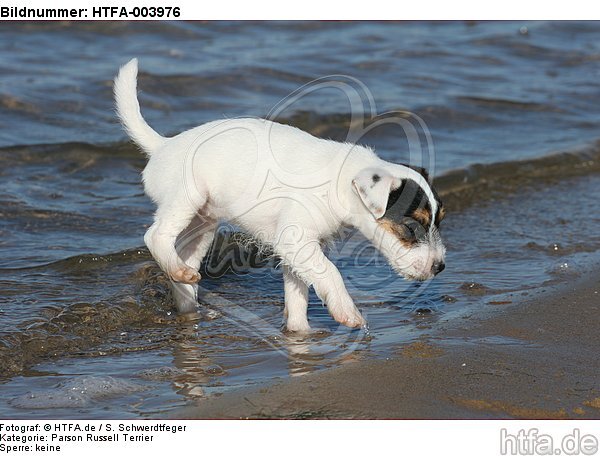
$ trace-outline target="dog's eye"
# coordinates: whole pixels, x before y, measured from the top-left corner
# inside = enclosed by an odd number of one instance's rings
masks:
[[[404,229],[407,241],[408,240],[414,241],[423,237],[426,235],[426,231],[422,225],[413,219],[408,219],[404,224]]]
[[[416,239],[416,232],[413,227],[409,225],[405,225],[405,231],[407,234],[407,238],[412,240]]]

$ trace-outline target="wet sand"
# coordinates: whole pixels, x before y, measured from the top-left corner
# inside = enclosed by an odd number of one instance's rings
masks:
[[[524,299],[493,305],[440,321],[436,337],[428,337],[404,346],[394,356],[384,360],[361,361],[256,389],[243,389],[206,400],[195,407],[190,407],[171,417],[195,419],[218,418],[299,418],[342,419],[365,418],[444,419],[512,418],[531,419],[600,418],[600,384],[598,380],[600,334],[598,330],[600,303],[600,285],[596,276],[578,282],[543,288]]]

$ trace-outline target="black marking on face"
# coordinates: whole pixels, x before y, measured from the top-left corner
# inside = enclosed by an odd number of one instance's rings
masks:
[[[410,179],[405,179],[398,188],[390,192],[388,202],[384,216],[385,217],[398,222],[406,217],[413,217],[418,210],[427,211],[431,214],[431,206],[423,189],[414,181]]]
[[[433,187],[431,189],[433,195],[437,202],[438,213],[432,218],[432,206],[423,189],[414,181],[406,178],[398,188],[390,192],[386,211],[382,218],[387,220],[391,223],[399,225],[403,225],[408,229],[410,236],[403,236],[405,240],[414,237],[418,240],[423,240],[426,236],[433,222],[437,228],[443,218],[444,212],[442,203]],[[420,226],[420,230],[415,228],[415,223]],[[400,229],[396,230],[400,235]]]
[[[379,182],[381,178],[378,174],[374,174],[372,177],[373,184],[374,183],[375,183]]]
[[[445,210],[442,202],[438,194],[432,184],[430,177],[426,168],[416,166],[408,164],[401,164],[417,172],[422,175],[429,184],[433,195],[437,203],[437,212],[434,218],[434,226],[439,227],[440,222],[444,219],[445,215]],[[431,209],[430,203],[428,208]]]

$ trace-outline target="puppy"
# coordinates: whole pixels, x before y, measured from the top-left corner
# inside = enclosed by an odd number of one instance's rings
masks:
[[[144,240],[155,260],[174,282],[180,312],[192,311],[196,306],[196,284],[200,279],[199,266],[210,247],[219,221],[228,221],[245,230],[260,242],[270,245],[283,262],[286,328],[291,331],[310,331],[307,317],[308,287],[312,286],[335,320],[349,327],[358,327],[367,324],[347,291],[339,271],[321,250],[321,242],[331,237],[343,226],[355,227],[380,250],[394,270],[407,279],[427,280],[444,269],[445,249],[438,230],[445,210],[423,169],[383,161],[368,147],[316,138],[296,128],[261,119],[248,118],[213,121],[170,138],[162,137],[148,125],[142,116],[137,98],[137,60],[133,59],[121,68],[114,85],[117,113],[128,135],[150,158],[142,174],[145,192],[157,205],[154,222],[145,235]]]

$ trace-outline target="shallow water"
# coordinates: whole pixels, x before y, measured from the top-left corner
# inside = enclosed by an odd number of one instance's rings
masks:
[[[438,319],[457,318],[482,306],[515,301],[543,284],[568,281],[597,269],[600,247],[598,197],[600,189],[598,76],[600,26],[593,23],[506,23],[452,23],[230,23],[208,24],[186,23],[0,24],[0,212],[0,415],[7,417],[137,417],[158,415],[233,387],[258,384],[368,357],[387,356],[403,343],[435,332]],[[282,293],[281,273],[273,261],[258,258],[230,244],[226,228],[203,272],[202,318],[186,319],[175,314],[168,283],[143,247],[142,237],[154,210],[142,190],[139,177],[145,159],[126,142],[112,112],[110,81],[119,65],[134,56],[140,57],[142,110],[161,133],[173,133],[210,119],[241,115],[264,116],[286,95],[313,78],[336,73],[360,79],[371,91],[379,112],[406,108],[425,119],[435,145],[435,175],[450,214],[442,225],[448,251],[446,271],[431,282],[416,285],[393,275],[383,259],[359,236],[349,231],[328,253],[341,270],[349,289],[369,321],[369,333],[339,328],[312,294],[309,317],[317,332],[306,339],[281,332]],[[350,123],[348,102],[332,89],[290,105],[278,118],[324,137],[345,139]],[[386,126],[361,138],[386,158],[406,161],[411,158],[402,131]],[[50,38],[57,45],[57,52],[41,52]]]

